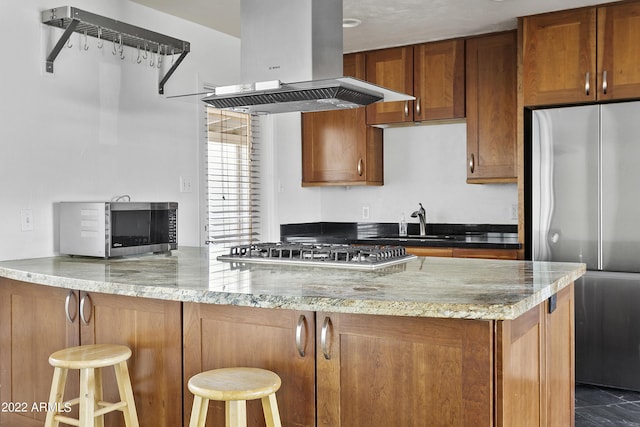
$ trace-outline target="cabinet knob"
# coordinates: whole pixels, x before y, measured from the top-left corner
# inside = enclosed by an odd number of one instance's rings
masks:
[[[588,72],[586,73],[585,82],[585,94],[588,96],[590,93],[590,72]]]
[[[358,176],[362,176],[363,172],[363,160],[361,157],[358,161],[357,166],[357,170]]]
[[[405,117],[408,117],[409,115],[409,106],[408,101],[405,101],[404,110]]]
[[[416,114],[417,115],[419,116],[421,113],[421,100],[419,96],[416,100],[415,108]]]
[[[608,85],[607,78],[607,70],[603,71],[603,77],[602,88],[603,94],[607,94]]]
[[[469,164],[470,172],[473,173],[474,173],[475,167],[475,158],[473,153],[472,153],[469,160]]]

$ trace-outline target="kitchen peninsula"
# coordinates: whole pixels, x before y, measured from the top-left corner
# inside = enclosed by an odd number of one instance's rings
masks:
[[[106,260],[75,257],[58,257],[0,262],[0,401],[9,402],[47,401],[52,371],[47,363],[48,354],[63,347],[94,342],[115,342],[129,345],[133,351],[130,367],[141,425],[168,426],[185,425],[193,401],[185,386],[189,377],[202,370],[231,365],[251,365],[273,370],[283,378],[278,397],[283,425],[338,426],[421,425],[573,425],[573,282],[586,271],[583,264],[417,257],[408,262],[368,271],[331,268],[218,262],[206,248],[181,248],[170,256],[154,255]],[[41,426],[42,412],[0,412],[0,426]],[[260,418],[259,408],[248,403],[251,418]],[[215,406],[210,418],[221,420],[222,407]]]

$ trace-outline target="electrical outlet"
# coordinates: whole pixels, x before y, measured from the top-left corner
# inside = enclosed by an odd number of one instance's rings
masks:
[[[190,193],[193,191],[192,186],[192,182],[191,178],[182,176],[180,176],[179,184],[180,186],[180,192],[185,193]]]
[[[31,209],[22,209],[20,213],[21,215],[21,231],[32,231],[33,229],[33,214]]]
[[[362,209],[362,219],[364,219],[366,220],[370,218],[370,213],[369,206],[363,206]]]

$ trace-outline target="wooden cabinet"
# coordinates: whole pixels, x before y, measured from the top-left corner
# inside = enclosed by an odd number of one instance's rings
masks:
[[[175,397],[181,393],[181,382],[180,303],[94,293],[87,293],[0,279],[0,337],[1,341],[0,350],[0,402],[26,402],[27,412],[0,413],[0,424],[15,427],[43,426],[46,411],[32,411],[32,407],[48,401],[53,369],[48,363],[48,356],[56,350],[81,344],[112,343],[128,345],[133,351],[129,366],[138,415],[144,424],[171,427],[181,424],[182,409],[174,405]],[[113,372],[104,370],[104,388],[107,399],[118,396]],[[78,371],[70,371],[64,397],[78,396]],[[122,421],[120,413],[112,413],[105,416],[105,426],[119,426]]]
[[[421,425],[508,426],[572,426],[574,412],[573,285],[554,295],[555,302],[546,301],[515,320],[495,321],[397,317],[326,313],[318,313],[316,326],[318,426]]]
[[[289,310],[269,309],[190,303],[184,303],[184,425],[187,426],[193,399],[186,386],[189,378],[199,372],[220,367],[249,366],[272,370],[282,378],[282,386],[276,395],[283,426],[315,426],[315,342],[314,338],[315,322],[314,312],[301,312]],[[248,424],[254,426],[265,426],[260,400],[247,402]],[[224,406],[218,402],[211,402],[210,411],[207,418],[207,426],[224,425]]]
[[[598,75],[601,79],[598,83],[598,98],[603,100],[640,98],[640,50],[637,43],[640,39],[640,2],[628,2],[609,6],[605,6],[597,8],[597,19],[598,23],[597,38]]]
[[[316,326],[318,425],[330,427],[404,426],[442,425],[493,426],[492,369],[493,321],[420,318],[324,313],[318,313]]]
[[[465,92],[464,77],[465,73],[464,56],[464,40],[457,39],[366,52],[366,80],[389,89],[416,96],[416,101],[389,102],[373,104],[367,107],[367,123],[371,125],[401,123],[417,121],[465,118]]]
[[[366,126],[366,111],[364,106],[358,109],[302,113],[302,186],[357,185],[384,185],[383,157],[383,134],[382,129]],[[364,53],[344,55],[344,75],[364,79],[365,67]]]
[[[575,365],[574,342],[574,288],[572,284],[561,291],[549,300],[514,320],[498,322],[497,327],[496,356],[497,426],[574,426],[574,369]]]
[[[596,97],[595,83],[596,49],[595,37],[596,31],[596,12],[594,8],[585,8],[538,15],[524,18],[522,22],[523,34],[523,89],[525,105],[546,105],[595,101]]]
[[[576,9],[526,17],[521,20],[523,39],[523,81],[524,105],[533,106],[592,102],[598,100],[628,99],[640,97],[640,54],[637,48],[637,41],[640,37],[640,2],[625,2],[613,5]]]
[[[388,89],[407,94],[413,94],[413,50],[412,46],[399,47],[365,52],[366,70],[366,80]],[[375,103],[367,106],[367,124],[371,125],[408,122],[413,122],[413,101],[398,101],[394,102]]]
[[[78,293],[63,289],[36,285],[0,278],[0,403],[11,404],[15,407],[0,411],[0,425],[10,427],[42,427],[46,416],[46,410],[39,410],[41,403],[48,402],[53,370],[47,361],[50,354],[63,348],[79,345]],[[65,392],[65,400],[79,394],[79,377],[77,371],[70,371]],[[69,312],[75,321],[69,322],[65,315],[65,300],[69,298]]]
[[[128,362],[138,417],[142,425],[169,427],[179,426],[182,418],[182,412],[176,396],[180,396],[182,389],[181,302],[97,293],[80,292],[80,301],[84,301],[84,313],[80,320],[80,335],[82,344],[106,343],[123,344],[132,349],[132,356]],[[106,370],[103,379],[106,399],[117,399],[117,384],[110,370]],[[105,426],[121,426],[123,416],[118,412],[105,415]]]
[[[413,120],[417,121],[465,118],[465,41],[460,39],[425,43],[414,46],[413,61],[414,72],[413,81],[413,94],[416,98],[413,111]]]
[[[347,77],[353,77],[362,80],[366,80],[366,68],[365,53],[352,53],[350,54],[345,54],[343,57],[343,75]]]
[[[414,246],[406,248],[407,253],[419,256],[450,257],[465,258],[499,259],[517,260],[519,257],[519,250],[515,249],[493,249],[471,248],[436,247]]]
[[[467,143],[467,182],[472,183],[503,182],[517,182],[517,134],[516,130],[517,94],[517,38],[515,30],[510,32],[494,34],[468,39],[466,43],[466,65]]]
[[[308,113],[302,114],[302,186],[337,185],[383,185],[384,181],[383,158],[383,136],[382,129],[367,126],[365,107],[356,109]]]

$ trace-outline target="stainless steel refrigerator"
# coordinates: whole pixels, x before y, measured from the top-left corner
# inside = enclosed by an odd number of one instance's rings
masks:
[[[557,108],[533,111],[531,121],[530,186],[531,212],[529,218],[531,255],[534,260],[582,262],[587,264],[588,273],[576,283],[575,317],[576,337],[576,382],[602,385],[640,391],[640,101],[613,104]]]

